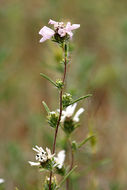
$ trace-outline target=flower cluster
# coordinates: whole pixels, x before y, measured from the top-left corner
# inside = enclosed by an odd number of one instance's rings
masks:
[[[67,119],[71,119],[75,122],[79,122],[79,116],[86,110],[84,108],[80,108],[76,113],[75,115],[74,114],[77,104],[76,102],[75,104],[68,106],[65,111],[63,109],[62,113],[61,122],[64,122],[66,119],[69,120]],[[73,118],[72,119],[73,114],[75,116]]]
[[[45,150],[41,147],[38,147],[37,145],[34,147],[37,147],[32,149],[36,152],[37,152],[35,159],[36,159],[36,162],[28,161],[31,166],[41,166],[46,169],[49,169],[49,165],[53,167],[55,167],[59,169],[61,169],[63,166],[65,158],[65,151],[63,150],[58,153],[57,157],[55,157],[55,154],[52,154],[50,149],[46,147],[46,151],[43,151]]]
[[[41,37],[40,42],[43,42],[54,37],[54,40],[58,42],[60,39],[61,38],[65,38],[66,36],[66,40],[68,38],[72,38],[73,34],[72,31],[80,27],[80,24],[72,24],[71,26],[71,22],[67,22],[67,23],[65,26],[63,22],[57,22],[53,20],[50,19],[49,22],[49,24],[54,25],[54,30],[53,30],[50,28],[46,26],[43,27],[39,32],[40,35],[42,35],[42,39]]]
[[[68,106],[64,112],[64,110],[62,111],[61,122],[63,127],[63,131],[64,129],[65,133],[70,134],[75,130],[73,129],[76,129],[78,125],[79,120],[79,116],[84,112],[84,108],[81,108],[74,114],[77,104],[76,102],[75,104]]]

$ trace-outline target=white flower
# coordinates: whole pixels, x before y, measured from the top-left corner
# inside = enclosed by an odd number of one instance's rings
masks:
[[[2,178],[0,178],[0,184],[4,183],[6,181]]]
[[[52,159],[54,156],[54,154],[51,154],[50,148],[49,150],[46,146],[46,151],[44,151],[42,147],[38,147],[37,145],[34,147],[37,147],[32,149],[37,152],[37,154],[35,158],[36,158],[37,162],[34,162],[28,161],[31,166],[38,166],[42,164],[40,163],[43,163],[47,161],[48,160]]]
[[[58,157],[54,157],[56,164],[59,169],[61,169],[64,163],[65,157],[65,150],[63,150],[59,152],[57,156]]]
[[[43,42],[49,39],[53,36],[54,36],[55,33],[54,30],[53,30],[48,27],[44,26],[39,32],[39,34],[43,36],[40,40],[40,42]]]
[[[65,111],[62,111],[61,122],[64,122],[66,118],[69,118],[73,116],[75,109],[77,105],[77,103],[74,104],[69,106],[68,106]],[[80,108],[76,113],[73,118],[73,121],[78,122],[79,122],[79,116],[82,115],[80,114],[84,112],[84,108]]]
[[[2,178],[0,178],[0,184],[5,182],[6,181]]]
[[[53,158],[55,154],[51,154],[51,150],[50,149],[46,147],[47,155],[47,159],[49,159]]]

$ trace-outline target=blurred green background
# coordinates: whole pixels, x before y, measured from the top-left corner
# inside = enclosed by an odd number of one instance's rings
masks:
[[[68,92],[72,92],[75,98],[88,93],[92,93],[93,97],[80,103],[78,107],[83,106],[86,110],[81,119],[81,125],[74,135],[78,142],[82,140],[87,135],[89,131],[95,132],[97,137],[97,144],[91,147],[89,143],[84,147],[80,151],[76,156],[76,161],[79,165],[78,169],[79,173],[75,174],[73,177],[74,190],[127,190],[127,88],[127,6],[127,0],[64,0],[27,0],[23,1],[19,0],[1,0],[0,3],[0,177],[6,180],[5,184],[0,189],[13,190],[16,186],[21,190],[38,190],[41,186],[44,178],[44,174],[38,172],[36,168],[31,168],[27,161],[34,160],[34,154],[31,147],[35,145],[52,147],[53,133],[53,129],[50,129],[45,119],[46,113],[41,103],[43,99],[49,106],[52,111],[58,108],[58,93],[54,87],[45,80],[40,77],[40,72],[46,73],[55,80],[61,76],[61,65],[58,63],[62,55],[57,46],[49,41],[39,45],[40,36],[37,34],[41,28],[48,23],[49,18],[59,21],[70,21],[73,23],[80,23],[81,27],[76,32],[73,39],[73,47],[72,60],[68,72]],[[59,133],[57,148],[59,149],[60,145],[61,134]]]

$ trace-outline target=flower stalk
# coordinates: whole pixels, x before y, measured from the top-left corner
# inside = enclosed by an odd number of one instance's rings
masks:
[[[63,88],[60,89],[60,93],[59,98],[60,104],[59,102],[60,106],[60,109],[59,107],[60,111],[59,116],[56,128],[54,137],[53,148],[52,153],[54,154],[55,153],[56,143],[57,136],[60,123],[62,114],[62,98],[64,86],[66,77],[67,67],[67,45],[65,42],[64,53],[64,71],[62,83],[63,83]],[[52,170],[50,173],[49,189],[50,190],[51,190],[52,175]]]

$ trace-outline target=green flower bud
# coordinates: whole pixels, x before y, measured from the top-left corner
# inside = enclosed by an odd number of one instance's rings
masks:
[[[56,190],[56,187],[58,190],[57,186],[58,188],[57,184],[56,177],[52,177],[51,186],[51,190]],[[50,178],[46,177],[43,188],[43,190],[49,190],[49,186]]]
[[[76,142],[77,141],[72,141],[72,145],[70,146],[72,146],[72,150],[76,151],[78,147],[78,146]]]
[[[62,102],[63,108],[66,108],[68,105],[69,107],[69,105],[72,101],[72,95],[68,93],[65,93],[62,97]]]
[[[48,123],[49,123],[51,127],[56,128],[59,116],[60,115],[56,112],[50,112],[47,118],[48,118]]]
[[[62,89],[63,87],[63,81],[61,79],[57,79],[59,80],[56,80],[56,84],[58,89]]]

